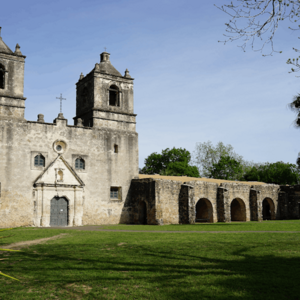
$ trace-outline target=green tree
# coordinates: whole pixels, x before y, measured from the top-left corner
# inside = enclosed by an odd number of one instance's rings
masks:
[[[199,177],[199,173],[197,167],[190,165],[191,157],[190,152],[185,149],[179,148],[175,148],[162,150],[162,154],[154,153],[150,154],[145,160],[145,165],[141,172],[143,174],[156,174],[174,176],[181,176],[183,175],[193,177]]]
[[[212,168],[214,164],[217,164],[222,156],[228,156],[234,159],[242,165],[244,171],[246,171],[252,167],[255,163],[243,160],[243,157],[239,155],[234,151],[233,146],[229,144],[225,145],[223,142],[219,142],[215,147],[210,140],[209,142],[197,143],[195,149],[193,153],[193,164],[197,166],[201,177],[209,177],[211,173]]]
[[[243,167],[241,163],[235,159],[227,155],[228,156],[221,156],[218,162],[213,164],[210,170],[209,178],[221,179],[230,180],[242,180],[243,178],[243,171],[244,173]]]
[[[294,164],[286,163],[279,161],[281,162],[263,164],[256,167],[253,167],[244,175],[244,179],[248,181],[259,181],[267,183],[271,183],[281,185],[285,185],[287,184],[292,185],[299,184],[300,180],[300,175],[299,168]]]

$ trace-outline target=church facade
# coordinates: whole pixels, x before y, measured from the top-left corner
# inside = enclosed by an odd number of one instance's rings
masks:
[[[126,211],[124,212],[124,202],[128,196],[128,190],[132,179],[138,177],[138,135],[136,131],[136,117],[134,113],[133,80],[126,69],[124,77],[111,65],[109,52],[102,52],[100,63],[96,63],[91,72],[85,76],[81,74],[77,85],[75,125],[69,125],[61,112],[52,123],[46,123],[42,114],[38,115],[38,121],[28,121],[24,119],[25,99],[23,94],[25,57],[21,52],[18,44],[14,52],[0,39],[0,188],[0,227],[25,226],[79,226],[85,224],[114,224],[126,221]]]
[[[24,117],[26,99],[23,94],[25,57],[21,52],[18,43],[14,52],[0,39],[0,227],[37,226],[37,227],[94,225],[127,223],[160,225],[167,224],[192,224],[200,222],[260,221],[266,219],[300,219],[300,186],[282,186],[253,182],[234,182],[201,178],[173,177],[154,175],[138,175],[138,135],[136,131],[136,116],[134,112],[133,81],[127,69],[123,76],[111,65],[109,53],[103,52],[91,72],[85,76],[81,74],[76,86],[76,114],[73,125],[69,125],[61,112],[52,123],[45,123],[43,114],[39,114],[37,121],[28,121]]]

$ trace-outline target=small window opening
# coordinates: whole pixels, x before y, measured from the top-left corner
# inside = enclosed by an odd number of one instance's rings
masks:
[[[118,153],[118,145],[115,144],[114,147],[114,153]]]
[[[114,200],[118,199],[121,199],[120,194],[121,196],[120,189],[119,187],[111,187],[110,192],[110,198],[112,199],[116,199]]]
[[[111,87],[110,85],[109,92],[109,105],[112,106],[120,106],[119,99],[119,90],[117,86],[113,85]]]
[[[80,158],[77,158],[75,161],[75,169],[79,169],[84,170],[85,168],[85,163],[84,159]]]
[[[4,89],[5,87],[5,70],[4,66],[0,64],[0,89]]]
[[[34,166],[40,166],[45,167],[45,159],[43,155],[39,154],[40,155],[35,156],[34,161]]]

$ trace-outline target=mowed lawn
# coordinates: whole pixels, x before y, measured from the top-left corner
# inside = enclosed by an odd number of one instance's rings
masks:
[[[232,233],[228,232],[212,233],[190,233],[183,229],[182,233],[120,232],[86,231],[58,229],[21,228],[0,232],[0,236],[8,237],[0,239],[0,249],[6,244],[37,239],[66,234],[55,240],[21,249],[20,252],[0,252],[0,271],[19,279],[19,282],[0,275],[0,299],[283,299],[300,300],[300,222],[296,221],[273,222],[275,228],[282,226],[282,231],[299,231],[295,233],[274,233],[262,232]],[[157,228],[163,231],[176,226],[176,230],[188,227],[192,231],[202,231],[204,226],[210,227],[215,226],[217,231],[223,231],[231,225],[235,231],[245,230],[245,226],[252,226],[254,230],[272,230],[271,221],[259,223],[240,223],[207,225],[131,226],[122,225],[127,229]],[[123,228],[119,224],[113,228]],[[101,226],[106,229],[111,226]]]

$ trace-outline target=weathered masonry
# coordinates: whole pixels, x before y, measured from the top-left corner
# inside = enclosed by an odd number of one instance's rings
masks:
[[[295,187],[271,185],[260,183],[212,182],[203,178],[173,177],[172,179],[162,176],[138,174],[138,136],[136,130],[136,117],[134,113],[133,80],[126,69],[123,77],[112,65],[109,53],[103,52],[100,56],[100,63],[96,63],[91,72],[85,76],[81,73],[79,80],[76,84],[76,114],[72,127],[60,112],[53,123],[45,123],[43,114],[39,114],[37,121],[29,121],[24,119],[25,103],[26,99],[23,94],[25,57],[17,44],[14,52],[6,45],[0,36],[0,227],[33,226],[71,226],[126,223],[135,224],[192,224],[196,222],[215,222],[252,221],[300,218],[300,185]]]
[[[23,95],[25,57],[21,52],[18,44],[14,52],[0,39],[0,204],[0,227],[21,226],[65,226],[127,222],[127,220],[120,219],[125,200],[128,196],[128,191],[132,178],[138,177],[138,136],[136,132],[136,116],[133,109],[133,80],[126,69],[124,77],[111,65],[109,52],[101,53],[100,61],[87,76],[81,75],[77,84],[76,113],[73,126],[69,125],[61,112],[52,123],[46,123],[41,113],[36,121],[28,121],[24,119],[25,99]]]
[[[192,224],[196,222],[220,222],[243,221],[256,221],[282,219],[300,219],[300,186],[292,187],[258,183],[238,183],[226,181],[218,183],[196,180],[183,182],[184,179],[191,180],[192,178],[183,177],[179,179],[170,180],[163,176],[154,176],[146,179],[147,175],[141,175],[139,179],[133,179],[131,183],[130,192],[131,197],[125,203],[125,209],[130,209],[129,219],[131,223],[160,225],[165,224]]]

